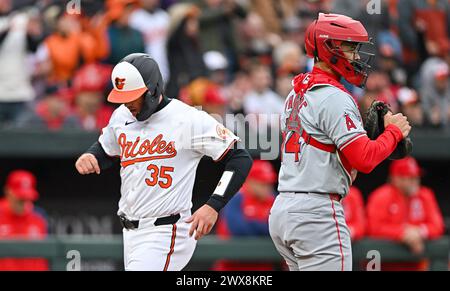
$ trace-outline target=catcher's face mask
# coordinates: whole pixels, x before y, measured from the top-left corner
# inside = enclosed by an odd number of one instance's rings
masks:
[[[340,72],[347,81],[359,87],[364,87],[367,80],[372,61],[375,54],[371,52],[374,50],[373,44],[370,40],[367,42],[352,42],[331,40],[328,44],[328,49],[336,59],[336,65],[340,65]]]

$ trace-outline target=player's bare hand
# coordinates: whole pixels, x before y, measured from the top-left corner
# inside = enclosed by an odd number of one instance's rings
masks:
[[[212,229],[218,218],[218,212],[208,205],[204,205],[194,213],[191,217],[186,220],[187,223],[192,223],[189,233],[189,236],[191,236],[195,233],[195,239],[198,240],[204,236],[210,233]]]
[[[411,127],[407,119],[407,117],[400,113],[394,115],[390,112],[388,112],[384,117],[384,124],[386,128],[389,125],[394,125],[400,129],[404,138],[406,138],[409,134],[411,130]]]
[[[352,169],[351,172],[352,183],[356,180],[358,173],[359,172],[355,169]]]
[[[79,157],[75,165],[76,168],[78,172],[82,175],[86,175],[96,173],[96,174],[100,174],[100,168],[98,162],[96,158],[93,154],[87,153]]]
[[[402,240],[411,250],[414,254],[419,254],[423,253],[424,249],[424,243],[419,228],[414,226],[407,226],[404,231],[403,235]]]

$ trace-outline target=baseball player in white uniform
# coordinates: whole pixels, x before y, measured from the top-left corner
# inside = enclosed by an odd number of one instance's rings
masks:
[[[252,165],[252,161],[246,150],[241,148],[238,138],[231,132],[206,113],[189,106],[177,100],[173,100],[164,96],[163,89],[164,85],[158,65],[152,58],[145,54],[131,54],[117,64],[112,73],[112,80],[114,87],[108,98],[109,102],[122,104],[113,114],[108,125],[103,131],[98,141],[76,161],[76,168],[81,175],[98,173],[120,160],[121,192],[118,215],[123,226],[124,254],[125,270],[150,270],[161,271],[182,270],[192,257],[197,240],[210,232],[217,219],[218,213],[241,187]],[[203,156],[209,156],[214,160],[225,165],[225,170],[217,188],[206,204],[191,215],[193,189],[197,166]]]
[[[315,65],[312,73],[302,74],[293,80],[294,89],[286,99],[285,110],[282,116],[282,127],[284,140],[282,148],[282,162],[279,177],[279,195],[274,203],[269,220],[270,234],[277,249],[284,258],[290,270],[352,270],[352,258],[350,234],[345,221],[341,200],[345,197],[358,171],[369,173],[395,150],[397,143],[407,136],[411,129],[407,120],[402,114],[394,115],[390,113],[384,117],[385,131],[377,140],[370,140],[365,132],[357,105],[353,98],[339,82],[342,77],[356,86],[363,86],[367,77],[368,63],[370,58],[362,59],[361,44],[370,43],[367,32],[361,23],[343,15],[321,13],[306,31],[305,42],[307,54],[315,59]]]

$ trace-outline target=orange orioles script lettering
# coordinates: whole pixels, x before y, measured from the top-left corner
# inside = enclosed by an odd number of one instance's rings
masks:
[[[126,136],[123,132],[118,139],[119,146],[121,147],[121,166],[125,168],[136,163],[144,162],[153,160],[166,159],[172,158],[176,156],[177,152],[175,148],[174,142],[167,142],[163,140],[163,136],[161,133],[152,140],[145,139],[142,143],[140,136],[134,141],[128,141]]]

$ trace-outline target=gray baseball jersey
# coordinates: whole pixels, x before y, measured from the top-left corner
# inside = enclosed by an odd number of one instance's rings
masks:
[[[291,131],[292,123],[300,123],[296,126],[301,126],[307,133],[321,143],[335,145],[338,150],[342,150],[352,142],[366,134],[358,108],[352,96],[333,86],[324,84],[319,84],[312,87],[302,98],[292,91],[286,100],[285,109],[281,118],[281,124],[285,137],[282,149],[282,162],[279,177],[279,192],[299,192],[334,193],[346,195],[351,184],[351,177],[349,172],[344,169],[338,153],[330,153],[314,147],[304,141],[297,132]]]
[[[351,96],[333,85],[319,84],[314,86],[301,97],[292,91],[285,102],[285,110],[282,116],[282,127],[284,139],[282,150],[282,163],[279,178],[279,188],[280,194],[273,205],[269,219],[269,229],[271,237],[279,253],[285,258],[290,270],[352,270],[352,263],[350,235],[346,222],[342,205],[328,194],[334,193],[346,195],[351,183],[351,169],[345,169],[338,152],[334,151],[334,145],[339,150],[343,150],[348,144],[365,135],[357,105]],[[302,129],[321,144],[331,145],[333,150],[325,151],[307,143],[302,136]]]

